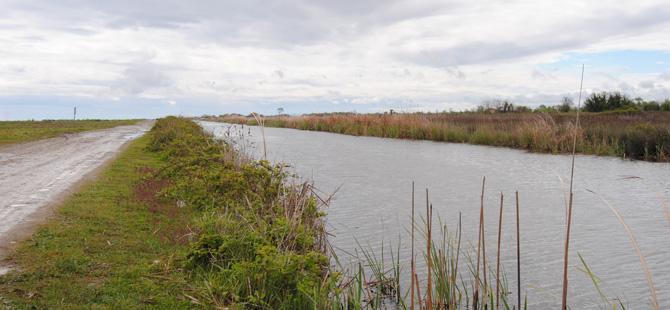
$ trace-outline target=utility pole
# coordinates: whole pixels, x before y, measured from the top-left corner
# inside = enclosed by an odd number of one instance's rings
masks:
[[[74,107],[74,110],[73,123],[76,123],[76,107]]]

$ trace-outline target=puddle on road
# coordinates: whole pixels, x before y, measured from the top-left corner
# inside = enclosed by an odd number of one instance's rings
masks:
[[[140,131],[142,132],[135,133],[124,135],[124,137],[123,138],[128,140],[130,139],[134,139],[139,137],[145,134],[148,131]]]

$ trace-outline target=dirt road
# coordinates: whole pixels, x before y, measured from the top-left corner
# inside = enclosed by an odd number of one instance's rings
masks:
[[[4,257],[11,246],[33,233],[37,223],[49,218],[55,208],[66,198],[73,193],[85,182],[92,179],[113,159],[124,149],[131,140],[140,136],[151,128],[153,121],[143,121],[134,125],[64,135],[59,137],[0,148],[0,260]],[[0,261],[0,274],[6,272],[8,267]]]

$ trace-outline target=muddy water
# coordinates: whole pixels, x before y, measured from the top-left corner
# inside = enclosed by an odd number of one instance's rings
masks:
[[[412,182],[415,182],[417,209],[425,213],[425,190],[429,189],[429,199],[434,211],[450,229],[454,229],[460,212],[462,217],[464,237],[476,244],[482,184],[485,176],[485,226],[489,262],[495,255],[501,192],[504,200],[501,258],[507,275],[511,300],[516,300],[517,292],[516,270],[515,192],[519,192],[521,232],[521,296],[528,296],[529,309],[558,309],[561,303],[563,256],[566,210],[561,178],[569,185],[571,156],[535,154],[517,150],[471,145],[359,137],[285,129],[265,128],[265,136],[269,160],[290,163],[301,176],[313,179],[317,187],[326,192],[338,191],[328,211],[329,231],[336,236],[330,239],[342,259],[350,258],[358,242],[379,252],[382,244],[397,246],[398,238],[402,238],[401,255],[408,271],[410,254],[410,239],[406,230],[410,227]],[[644,181],[628,177],[640,177],[652,184],[670,202],[670,165],[582,155],[575,159],[574,204],[569,265],[569,306],[573,309],[599,309],[603,304],[589,277],[577,269],[583,266],[577,254],[581,254],[594,274],[611,286],[600,285],[607,299],[619,298],[631,309],[651,309],[649,288],[636,251],[621,223],[600,197],[606,199],[621,214],[639,243],[649,268],[661,308],[670,308],[670,229],[662,201]],[[256,156],[262,156],[262,141],[259,128],[244,126],[244,133],[250,133]],[[204,127],[220,136],[227,132],[228,124],[203,123]]]
[[[71,193],[78,183],[92,176],[98,168],[115,157],[127,142],[145,133],[151,128],[153,121],[144,121],[134,125],[64,135],[59,137],[0,148],[0,259],[7,247],[26,237],[38,223],[48,217],[50,209],[66,196]],[[7,272],[7,267],[0,266],[0,274]]]

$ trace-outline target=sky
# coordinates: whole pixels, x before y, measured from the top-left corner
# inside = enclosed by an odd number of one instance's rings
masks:
[[[617,91],[649,101],[670,99],[670,3],[665,0],[610,1],[418,0],[291,0],[271,1],[249,0],[133,0],[97,1],[75,0],[0,0],[0,120],[72,119],[75,106],[78,119],[156,118],[171,115],[198,116],[205,114],[251,113],[276,114],[280,108],[287,114],[334,112],[380,113],[392,109],[403,112],[469,110],[488,100],[507,100],[530,107],[558,105],[566,95],[578,103],[582,65],[584,69],[582,100],[592,92]]]

